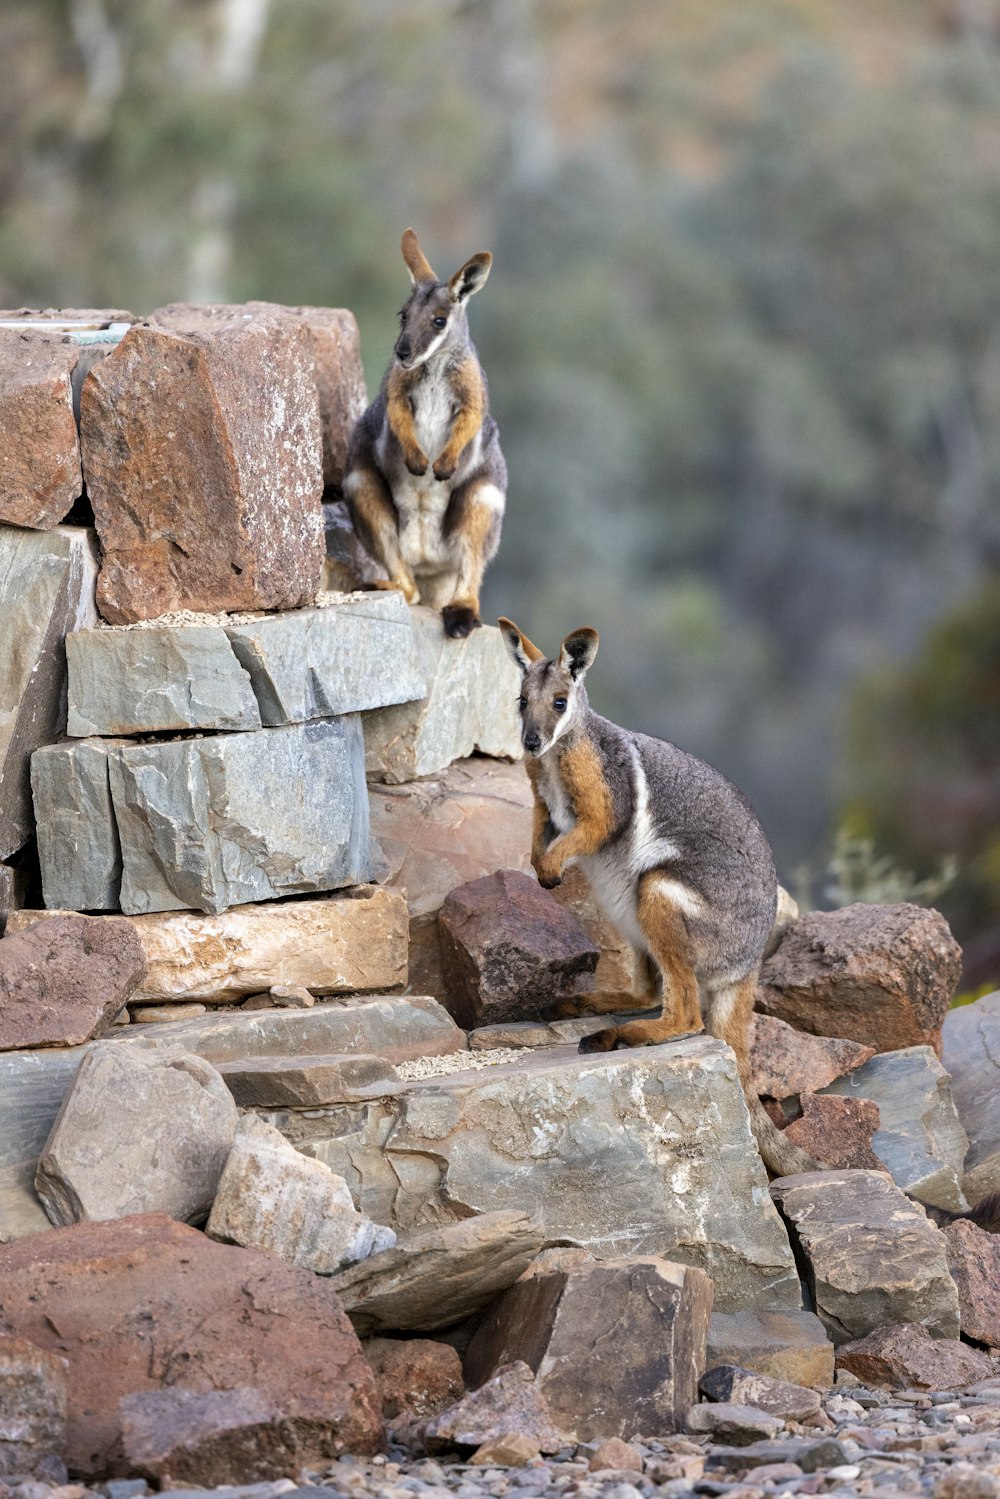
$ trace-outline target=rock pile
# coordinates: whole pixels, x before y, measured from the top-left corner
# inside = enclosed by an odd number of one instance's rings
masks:
[[[960,1434],[995,1397],[997,1241],[970,1222],[936,1223],[1000,1185],[995,1113],[999,996],[948,1014],[959,953],[941,917],[908,905],[784,916],[764,973],[752,1055],[756,1083],[775,1119],[838,1169],[766,1183],[731,1051],[704,1035],[649,1049],[580,1055],[579,1039],[648,995],[643,967],[596,911],[578,874],[545,893],[529,875],[531,804],[518,750],[515,673],[494,629],[446,641],[438,617],[388,591],[322,592],[322,500],[334,501],[349,423],[364,399],[353,320],[337,310],[168,307],[144,322],[87,313],[88,328],[0,329],[0,859],[0,1379],[0,1478],[35,1499],[73,1475],[119,1499],[142,1492],[122,1481],[210,1486],[307,1477],[333,1493],[506,1492],[506,1468],[528,1464],[532,1493],[598,1490],[611,1471],[622,1499],[668,1484],[715,1494],[740,1481],[808,1493],[815,1476],[900,1474],[907,1442],[936,1440],[936,1411]],[[446,1469],[420,1455],[459,1452],[472,1464]],[[941,1403],[936,1392],[963,1384],[982,1393]],[[83,419],[68,432],[75,383]],[[868,1434],[891,1397],[899,1410]]]

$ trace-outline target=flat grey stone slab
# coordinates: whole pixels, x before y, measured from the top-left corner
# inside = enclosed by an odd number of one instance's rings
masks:
[[[244,730],[260,728],[262,721],[250,678],[237,659],[225,630],[215,625],[164,626],[141,628],[108,628],[75,632],[67,637],[68,697],[67,734],[81,738],[93,735],[125,735],[193,729]]]
[[[1000,1109],[996,1106],[1000,1093],[1000,990],[969,1004],[951,1010],[944,1021],[942,1062],[951,1079],[951,1086],[959,1117],[969,1137],[970,1146],[966,1160],[963,1188],[970,1203],[1000,1190]]]
[[[348,717],[249,733],[129,746],[109,758],[111,794],[122,847],[121,909],[128,914],[185,909],[219,913],[234,905],[365,882],[371,873],[367,791],[364,778],[361,730],[358,717]]]
[[[0,526],[0,859],[9,857],[28,841],[34,830],[29,774],[31,752],[59,737],[66,723],[66,673],[64,643],[67,633],[95,623],[97,617],[94,597],[98,567],[93,532],[83,528],[57,527],[47,532]]]
[[[396,1097],[355,1107],[333,1107],[316,1118],[278,1111],[268,1116],[299,1148],[323,1160],[346,1179],[361,1211],[401,1231],[456,1215],[510,1209],[532,1212],[549,1240],[572,1239],[600,1257],[653,1253],[703,1267],[714,1279],[717,1306],[726,1311],[748,1304],[796,1309],[802,1305],[789,1239],[768,1197],[765,1172],[750,1135],[749,1119],[731,1050],[713,1039],[700,1037],[667,1045],[583,1056],[568,1047],[526,1052],[517,1061],[431,1077],[405,1084]]]
[[[421,607],[410,610],[416,641],[418,666],[427,688],[423,700],[368,712],[364,719],[367,771],[370,779],[397,785],[444,769],[454,761],[476,753],[511,760],[521,758],[520,721],[516,706],[520,685],[519,675],[506,652],[498,628],[484,625],[463,640],[446,639],[438,612]]]
[[[122,873],[121,847],[111,800],[108,757],[124,745],[122,740],[90,740],[43,747],[34,752],[31,763],[31,780],[44,899],[48,908],[87,911],[117,911]]]
[[[219,1072],[240,1107],[284,1107],[313,1108],[340,1102],[352,1102],[387,1096],[398,1090],[399,1078],[392,1064],[375,1055],[343,1055],[306,1057],[266,1056],[219,1064]]]

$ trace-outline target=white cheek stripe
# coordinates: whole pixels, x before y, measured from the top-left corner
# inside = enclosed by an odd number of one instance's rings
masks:
[[[551,748],[567,729],[576,707],[576,700],[575,689],[570,688],[568,693],[567,708],[559,719],[551,738],[537,753],[540,756],[544,754]]]
[[[409,365],[403,367],[411,370],[417,368],[428,360],[436,351],[448,336],[449,328],[442,329],[437,338],[433,340],[424,353]]]

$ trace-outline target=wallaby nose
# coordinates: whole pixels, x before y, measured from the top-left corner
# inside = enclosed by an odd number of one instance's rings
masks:
[[[541,736],[535,731],[530,731],[523,736],[523,743],[525,748],[529,753],[533,754],[537,753],[541,743]]]
[[[412,346],[408,337],[400,337],[395,347],[395,351],[398,358],[404,362],[410,358],[412,351]]]

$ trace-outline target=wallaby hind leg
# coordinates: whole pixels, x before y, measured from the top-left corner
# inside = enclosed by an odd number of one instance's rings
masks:
[[[690,937],[683,912],[662,888],[659,875],[654,871],[642,877],[639,888],[637,918],[650,954],[662,973],[662,1014],[653,1020],[633,1021],[599,1031],[581,1041],[580,1050],[586,1052],[611,1050],[620,1047],[652,1045],[699,1032],[703,1029],[698,984],[694,971]]]
[[[750,1055],[750,1030],[757,989],[757,975],[753,974],[735,983],[708,989],[705,1023],[710,1034],[728,1044],[736,1056],[739,1077],[750,1112],[751,1126],[763,1161],[773,1175],[782,1176],[823,1169],[822,1164],[808,1153],[786,1139],[765,1111],[753,1084]]]
[[[642,979],[641,991],[636,994],[621,992],[594,992],[555,1001],[546,1013],[546,1019],[556,1020],[602,1014],[646,1011],[662,1004],[662,976],[646,952],[635,950],[635,960]]]
[[[419,591],[412,571],[403,558],[399,543],[398,516],[387,485],[376,469],[369,467],[354,468],[345,481],[344,489],[355,529],[364,547],[389,573],[389,582],[376,583],[376,587],[401,589],[408,604],[419,603]]]
[[[446,635],[458,638],[466,636],[481,625],[479,596],[484,568],[497,550],[505,499],[498,487],[485,478],[473,478],[458,487],[451,495],[442,525],[443,536],[450,544],[456,558],[457,568],[453,598],[441,610]]]

